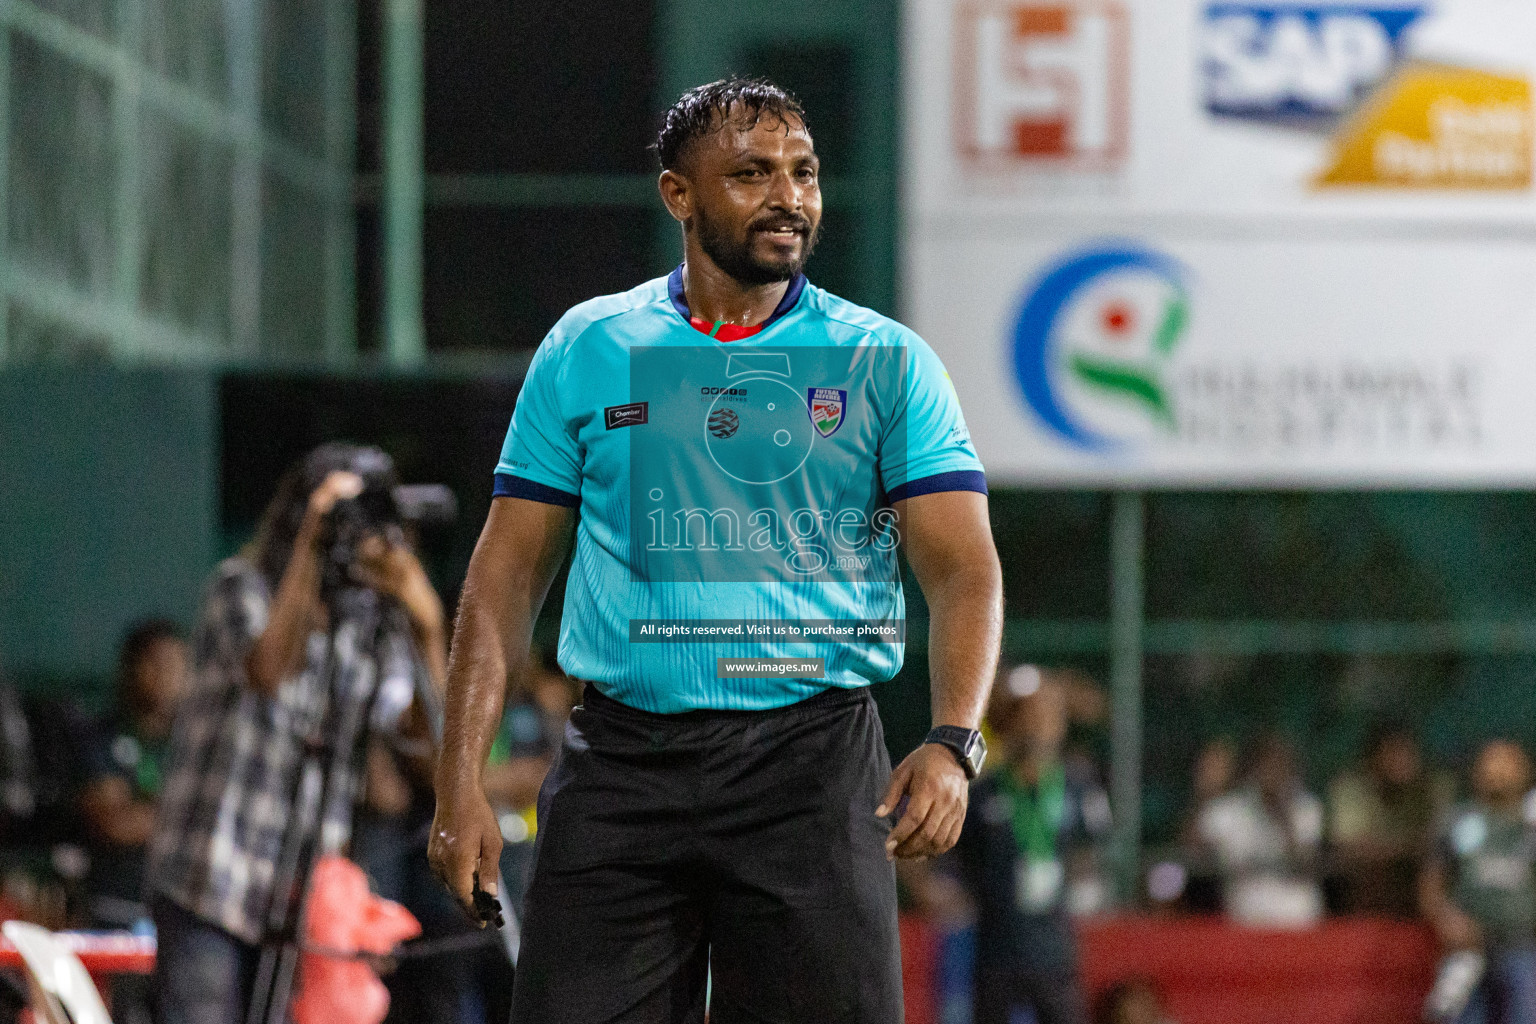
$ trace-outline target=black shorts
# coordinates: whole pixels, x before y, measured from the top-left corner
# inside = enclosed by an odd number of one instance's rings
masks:
[[[704,1018],[706,975],[711,979],[710,1024],[761,1022],[792,1024],[901,1024],[902,1008],[894,870],[883,852],[890,824],[873,813],[891,774],[879,718],[868,691],[833,689],[786,708],[760,712],[699,711],[667,716],[636,710],[600,695],[589,685],[538,800],[539,829],[513,996],[512,1024],[699,1024]]]

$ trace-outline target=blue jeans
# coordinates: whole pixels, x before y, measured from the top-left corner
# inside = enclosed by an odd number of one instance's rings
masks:
[[[159,1024],[239,1024],[246,1019],[261,950],[206,922],[163,896],[152,899],[151,912],[157,931],[158,947],[154,980]]]
[[[1536,1024],[1536,947],[1521,946],[1489,951],[1486,975],[1455,1024]]]

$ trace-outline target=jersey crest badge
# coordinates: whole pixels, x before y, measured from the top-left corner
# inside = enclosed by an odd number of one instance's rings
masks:
[[[808,406],[810,418],[817,432],[823,437],[829,437],[837,431],[843,423],[845,416],[847,394],[845,390],[818,387],[808,389]]]

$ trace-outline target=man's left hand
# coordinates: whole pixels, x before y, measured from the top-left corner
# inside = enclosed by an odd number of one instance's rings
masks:
[[[366,585],[400,602],[418,630],[432,632],[442,629],[444,618],[443,606],[418,558],[406,544],[390,542],[380,535],[374,534],[363,539],[358,546],[358,559],[355,567],[358,578]]]
[[[903,796],[907,798],[905,813],[892,830],[886,844],[887,859],[935,857],[947,851],[958,841],[966,814],[969,784],[964,771],[950,749],[936,744],[924,744],[904,759],[894,771],[889,785],[876,815],[883,818],[898,806]]]

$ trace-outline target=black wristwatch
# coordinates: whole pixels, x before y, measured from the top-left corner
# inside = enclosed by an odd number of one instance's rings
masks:
[[[973,780],[978,776],[984,762],[987,751],[985,742],[980,731],[949,725],[933,727],[924,740],[924,744],[937,744],[947,747],[953,752],[964,771],[968,780]]]

